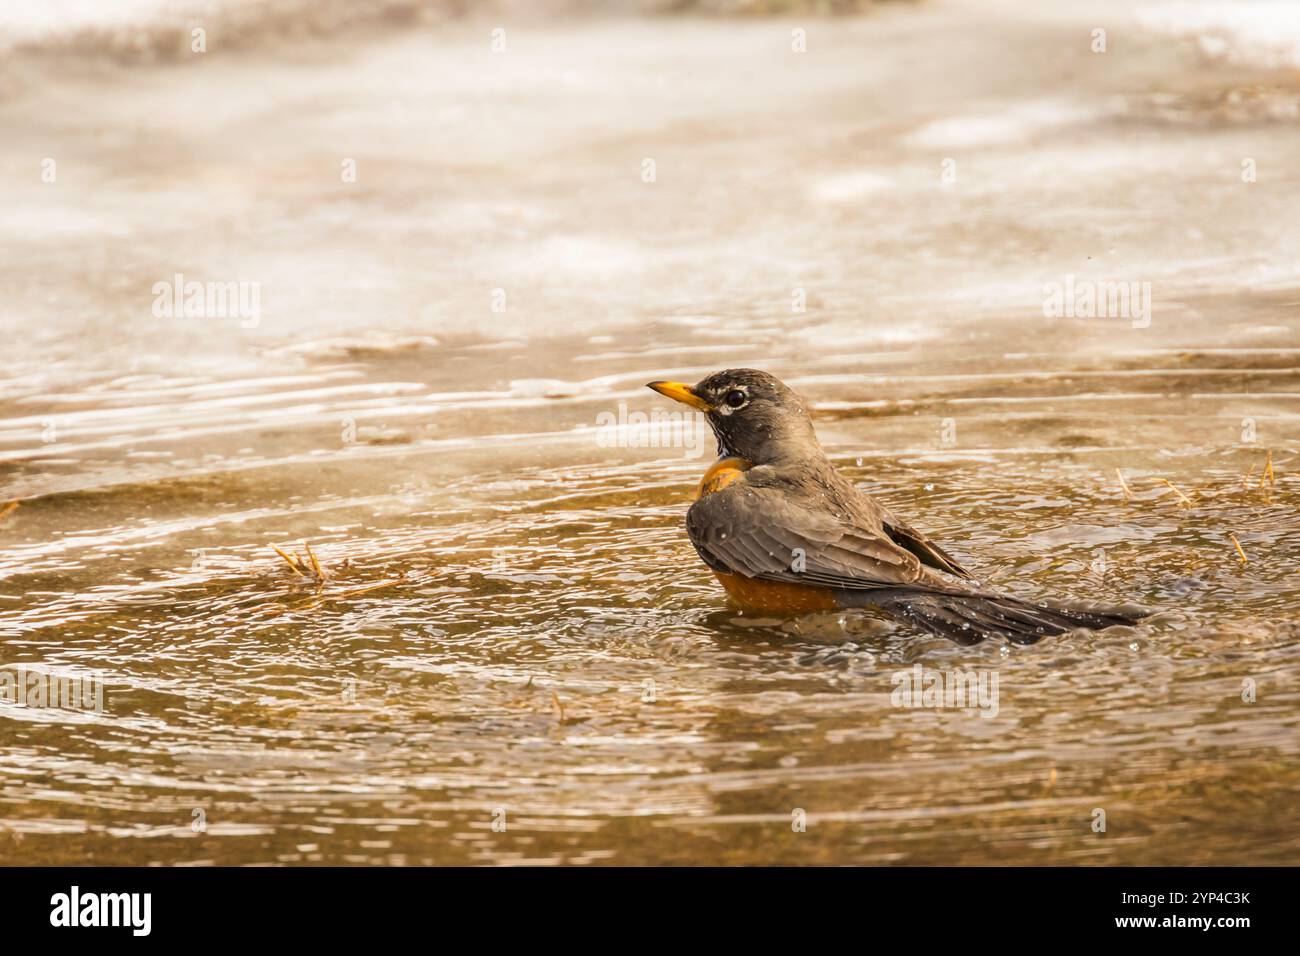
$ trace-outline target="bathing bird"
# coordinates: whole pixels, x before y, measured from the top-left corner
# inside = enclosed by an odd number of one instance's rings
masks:
[[[704,474],[686,518],[687,533],[696,550],[739,608],[759,614],[793,614],[870,607],[967,646],[993,636],[1024,645],[1077,628],[1099,629],[1136,623],[1144,615],[1115,610],[1099,611],[1047,607],[1006,595],[986,586],[949,553],[838,472],[820,446],[804,399],[772,375],[756,369],[725,369],[693,385],[670,381],[648,382],[650,389],[704,413],[718,443],[718,458]]]

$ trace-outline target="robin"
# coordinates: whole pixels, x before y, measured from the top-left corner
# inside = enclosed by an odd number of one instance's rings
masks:
[[[774,376],[751,368],[716,372],[695,385],[663,381],[650,382],[648,388],[704,413],[717,439],[719,456],[703,477],[686,522],[690,540],[736,604],[748,611],[766,614],[802,613],[871,606],[962,644],[974,644],[988,636],[1000,636],[1022,645],[1075,628],[1099,629],[1135,623],[1142,615],[1049,608],[1020,600],[983,587],[956,559],[837,472],[820,446],[804,400]]]

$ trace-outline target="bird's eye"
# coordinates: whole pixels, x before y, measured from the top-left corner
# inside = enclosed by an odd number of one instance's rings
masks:
[[[747,400],[746,394],[741,389],[732,389],[724,397],[725,404],[734,409],[739,408],[745,404]]]

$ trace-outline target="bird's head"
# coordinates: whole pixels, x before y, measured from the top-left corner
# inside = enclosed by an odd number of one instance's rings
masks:
[[[821,453],[804,399],[771,374],[755,369],[730,369],[713,373],[694,385],[665,381],[651,382],[647,387],[704,413],[717,439],[720,455],[740,457],[756,465],[787,461],[800,461]]]

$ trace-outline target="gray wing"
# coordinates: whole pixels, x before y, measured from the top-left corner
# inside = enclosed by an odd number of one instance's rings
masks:
[[[687,514],[687,530],[692,542],[705,562],[715,570],[774,581],[855,590],[916,586],[936,589],[929,579],[933,575],[915,554],[880,533],[825,514],[776,489],[755,486],[743,481],[696,501]]]
[[[884,532],[897,544],[912,553],[925,565],[956,576],[973,580],[973,575],[955,559],[930,539],[882,507],[881,512]]]

